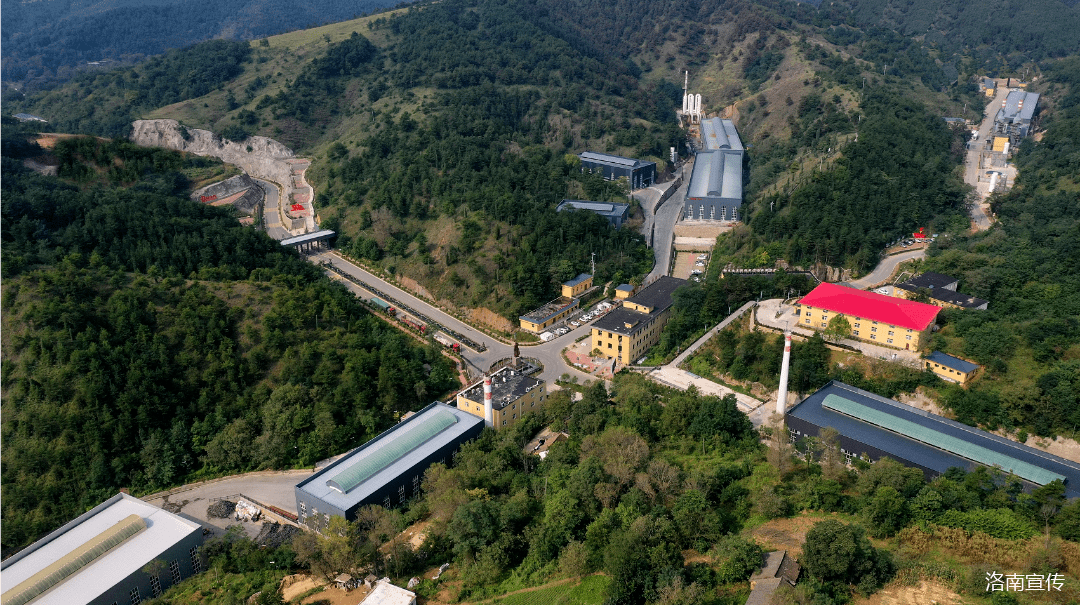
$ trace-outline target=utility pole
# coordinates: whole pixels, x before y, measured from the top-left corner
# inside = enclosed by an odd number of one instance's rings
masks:
[[[591,260],[591,266],[592,274],[595,278],[596,273],[595,270],[595,257],[596,253],[592,251],[591,255],[592,259]]]

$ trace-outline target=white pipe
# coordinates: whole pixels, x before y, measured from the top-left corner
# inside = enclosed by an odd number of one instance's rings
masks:
[[[484,416],[486,426],[491,427],[493,426],[492,384],[492,380],[490,376],[485,376],[484,383]]]
[[[785,340],[778,396],[776,406],[776,413],[782,416],[786,410],[788,384],[790,360],[792,336],[791,332],[785,332]]]

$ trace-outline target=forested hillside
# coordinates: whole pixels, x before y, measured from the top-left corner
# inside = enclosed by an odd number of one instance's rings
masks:
[[[84,186],[29,172],[11,157],[3,157],[3,476],[4,550],[24,545],[126,487],[141,493],[199,477],[263,468],[304,466],[365,441],[393,422],[397,415],[426,403],[455,386],[451,362],[369,315],[347,291],[295,254],[252,228],[240,226],[228,211],[188,201],[182,171],[203,158],[186,158],[174,153],[88,139],[68,142],[63,170]],[[134,182],[125,167],[138,167]]]
[[[195,3],[172,0],[132,0],[104,3],[81,0],[70,2],[59,0],[3,0],[4,27],[2,32],[3,58],[2,78],[6,84],[21,83],[20,89],[34,90],[69,78],[83,71],[100,71],[87,62],[129,63],[209,39],[248,40],[352,18],[394,5],[390,0],[235,0]],[[214,64],[208,61],[203,66],[213,70]]]
[[[984,364],[988,375],[971,389],[951,389],[945,396],[946,403],[964,421],[1044,436],[1080,433],[1080,223],[1080,60],[1074,57],[1048,66],[1047,77],[1056,108],[1043,123],[1047,132],[1039,143],[1025,139],[1015,159],[1020,174],[1013,188],[992,201],[1000,225],[981,234],[940,239],[924,267],[960,278],[960,290],[990,301],[988,311],[945,311],[946,327],[935,338],[931,346]]]

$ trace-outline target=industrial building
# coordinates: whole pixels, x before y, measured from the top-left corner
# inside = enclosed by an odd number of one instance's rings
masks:
[[[160,596],[165,589],[202,570],[204,563],[200,550],[203,543],[203,528],[199,524],[122,493],[111,498],[7,559],[0,566],[3,605],[110,605],[136,603]]]
[[[565,296],[561,296],[532,311],[525,315],[519,316],[520,327],[525,330],[534,333],[542,332],[551,326],[560,322],[576,311],[580,303],[579,299]]]
[[[521,371],[515,367],[504,367],[491,375],[461,391],[457,396],[457,408],[482,419],[490,426],[500,429],[514,424],[526,413],[540,409],[546,401],[545,382]],[[490,411],[485,403],[490,400]]]
[[[931,303],[942,307],[951,308],[977,309],[984,310],[988,308],[988,301],[957,292],[958,280],[949,276],[933,272],[926,272],[919,276],[898,284],[894,290],[896,296],[907,299],[913,299],[921,292],[926,293]]]
[[[686,280],[663,275],[636,294],[623,300],[621,305],[593,323],[591,333],[591,350],[599,350],[605,357],[616,360],[625,365],[629,365],[659,341],[662,329],[669,318],[675,289],[685,284]]]
[[[634,159],[613,155],[586,151],[579,155],[582,166],[582,171],[597,172],[603,175],[606,180],[627,179],[632,189],[638,189],[651,186],[656,181],[656,162]]]
[[[576,210],[588,211],[598,215],[607,219],[610,225],[617,229],[625,222],[628,216],[629,204],[622,203],[575,200],[564,199],[556,208],[557,212]]]
[[[593,275],[581,273],[573,279],[562,284],[562,297],[578,297],[591,288],[593,283]]]
[[[838,316],[844,316],[852,327],[848,337],[894,348],[908,350],[918,350],[926,339],[941,307],[865,291],[830,283],[822,283],[795,304],[794,313],[800,327],[822,330],[826,329],[830,321]]]
[[[934,351],[924,359],[924,367],[944,379],[964,385],[972,378],[980,366],[972,362],[961,359],[938,351]]]
[[[848,461],[856,457],[873,463],[887,456],[907,466],[921,469],[926,479],[930,480],[956,466],[970,472],[982,465],[1018,476],[1028,488],[1044,485],[1058,479],[1063,480],[1068,498],[1080,497],[1080,465],[975,428],[874,394],[837,381],[832,381],[789,410],[784,418],[793,442],[805,437],[818,436],[822,428],[831,427],[839,432],[839,447]]]
[[[421,480],[427,468],[436,463],[450,463],[453,455],[463,444],[477,437],[483,429],[483,421],[473,415],[436,401],[364,444],[347,453],[334,463],[296,485],[294,490],[300,523],[316,529],[326,528],[330,517],[336,515],[352,521],[361,507],[374,504],[389,507],[402,504],[419,493]]]
[[[696,156],[685,198],[683,218],[687,220],[721,220],[734,221],[738,220],[743,197],[743,161],[744,149],[733,122],[725,119],[713,118],[701,121],[701,147]]]
[[[1031,133],[1033,120],[1040,95],[1019,90],[1013,90],[1008,93],[996,115],[990,136],[993,140],[993,147],[995,151],[1004,150],[1007,154],[1007,149],[998,149],[1007,143],[1014,147],[1019,143],[1020,139],[1026,137]]]

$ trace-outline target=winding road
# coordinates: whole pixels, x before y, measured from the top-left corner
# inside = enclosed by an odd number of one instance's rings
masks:
[[[904,262],[925,257],[925,248],[922,248],[885,257],[868,275],[858,279],[844,282],[847,285],[860,289],[864,289],[880,285],[887,281],[893,273],[898,265]]]

